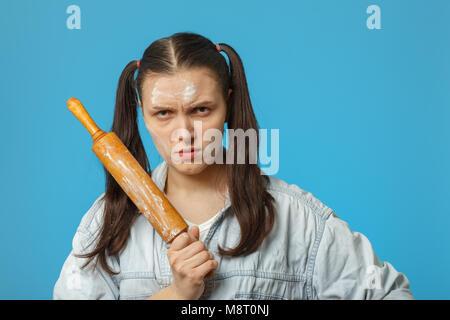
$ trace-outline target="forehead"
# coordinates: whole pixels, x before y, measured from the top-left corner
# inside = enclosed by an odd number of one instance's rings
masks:
[[[145,79],[143,85],[143,103],[150,106],[157,105],[177,105],[190,103],[200,99],[209,99],[214,100],[220,98],[220,89],[217,80],[212,72],[205,68],[197,68],[180,71],[172,75],[160,74],[152,74]]]

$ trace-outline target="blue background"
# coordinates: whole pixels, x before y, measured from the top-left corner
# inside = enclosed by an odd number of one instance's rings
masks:
[[[127,63],[141,57],[145,49],[156,39],[182,31],[198,32],[216,42],[224,42],[234,47],[244,61],[253,105],[261,128],[280,129],[280,170],[275,176],[310,192],[332,209],[354,230],[367,235],[380,259],[391,263],[410,280],[412,292],[417,299],[449,299],[450,277],[450,138],[450,1],[319,0],[299,1],[64,1],[60,0],[36,1],[21,0],[0,2],[1,70],[2,145],[1,170],[0,299],[51,299],[54,285],[63,264],[71,249],[71,242],[81,218],[104,189],[104,176],[101,164],[91,150],[92,138],[66,107],[66,100],[73,96],[81,100],[100,127],[108,131],[112,123],[116,88],[120,74]],[[81,8],[81,30],[68,30],[66,8],[73,3]],[[150,136],[140,120],[141,133],[153,169],[162,159],[157,153]],[[373,4],[381,8],[381,30],[369,30],[366,25],[368,6]]]

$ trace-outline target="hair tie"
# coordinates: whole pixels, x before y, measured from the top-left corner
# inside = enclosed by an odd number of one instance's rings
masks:
[[[215,45],[218,52],[222,51],[222,49],[220,47],[219,43],[216,43]]]
[[[137,68],[140,68],[140,60],[137,60]]]

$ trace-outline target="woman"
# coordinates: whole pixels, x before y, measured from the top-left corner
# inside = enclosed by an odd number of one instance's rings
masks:
[[[232,47],[222,43],[215,45],[206,38],[194,33],[178,33],[154,42],[147,48],[141,60],[129,62],[119,80],[112,131],[116,133],[190,226],[189,231],[179,235],[168,248],[153,228],[106,170],[106,192],[99,197],[84,216],[73,240],[73,250],[65,262],[54,290],[54,299],[413,299],[407,278],[388,263],[379,261],[365,235],[354,232],[330,209],[310,193],[276,178],[267,176],[249,159],[254,156],[249,145],[244,145],[245,163],[236,162],[238,153],[224,161],[231,151],[222,147],[207,149],[213,143],[203,132],[215,130],[223,134],[225,122],[229,129],[259,130],[251,103],[241,59]],[[151,171],[137,126],[138,107],[141,109],[146,126],[163,161],[155,170]],[[229,65],[221,52],[228,55]]]

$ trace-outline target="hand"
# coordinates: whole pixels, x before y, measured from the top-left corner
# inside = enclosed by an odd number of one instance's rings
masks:
[[[199,236],[199,228],[194,226],[186,232],[183,232],[174,239],[167,253],[169,262],[171,266],[173,278],[172,285],[177,295],[183,298],[192,300],[197,299],[201,296],[205,288],[204,279],[206,275],[217,268],[218,263],[202,242],[198,240]]]

